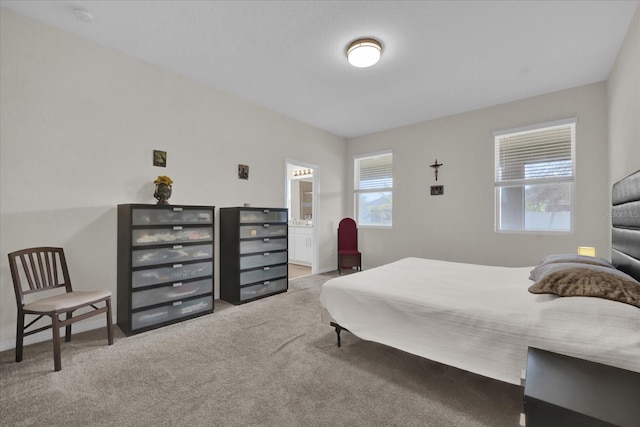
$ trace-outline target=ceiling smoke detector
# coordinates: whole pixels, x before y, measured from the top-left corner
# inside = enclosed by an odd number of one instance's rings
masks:
[[[87,23],[91,23],[95,20],[94,15],[87,11],[83,9],[79,8],[75,8],[74,7],[73,12],[77,19]]]

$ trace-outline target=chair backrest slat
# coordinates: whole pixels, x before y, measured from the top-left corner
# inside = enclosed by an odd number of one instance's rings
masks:
[[[44,268],[42,264],[42,253],[35,252],[37,253],[30,254],[31,262],[33,269],[32,273],[35,279],[38,289],[46,288],[47,286],[46,278]],[[36,260],[38,261],[37,269],[35,264]]]
[[[54,283],[59,283],[58,275],[58,271],[57,262],[58,257],[54,256],[52,256],[53,260],[53,269],[52,267],[54,278],[53,276]],[[64,259],[64,255],[61,251],[60,255],[61,259]]]
[[[29,289],[35,289],[37,288],[32,275],[28,273],[30,269],[29,265],[27,262],[26,257],[29,255],[19,255],[18,258],[20,259],[23,269],[25,273],[24,275],[28,283]],[[14,278],[14,283],[17,279],[19,282],[19,276],[18,274],[16,278]],[[11,263],[11,254],[9,254],[10,258],[10,265]],[[12,272],[13,274],[13,270],[12,268]],[[17,274],[17,269],[16,272]]]
[[[52,280],[52,275],[49,254],[45,253],[40,253],[39,256],[44,259],[44,269],[42,272],[42,279],[43,287],[46,287],[53,283]]]
[[[42,278],[44,286],[52,286],[58,284],[57,275],[57,263],[56,265],[57,254],[54,252],[43,252],[39,254],[44,258],[45,262],[45,266],[46,278],[43,274],[43,278]],[[46,279],[46,284],[44,283]]]

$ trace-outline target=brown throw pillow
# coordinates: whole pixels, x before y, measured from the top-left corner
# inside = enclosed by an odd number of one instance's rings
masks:
[[[582,296],[603,298],[632,305],[640,308],[640,282],[618,270],[585,265],[580,267],[572,267],[556,271],[550,272],[529,288],[529,292],[536,294],[554,294],[560,296]]]

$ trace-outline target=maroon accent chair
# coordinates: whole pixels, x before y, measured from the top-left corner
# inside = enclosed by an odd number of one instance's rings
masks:
[[[52,329],[53,337],[54,367],[55,371],[61,371],[60,336],[60,328],[65,327],[65,341],[71,341],[71,324],[106,312],[106,320],[108,344],[113,345],[113,335],[111,301],[111,292],[98,290],[90,291],[73,291],[63,249],[54,247],[37,247],[16,251],[8,254],[10,269],[14,287],[17,305],[17,329],[15,355],[16,363],[23,359],[23,337],[48,329]],[[51,324],[28,331],[26,330],[45,315],[51,318]],[[25,315],[34,315],[38,317],[25,326]],[[54,295],[34,300],[32,294]],[[73,316],[73,312],[81,309],[86,312]],[[30,300],[30,302],[25,302],[25,295]],[[65,293],[60,293],[60,288],[64,289]]]
[[[361,253],[358,249],[358,233],[357,226],[354,220],[350,218],[345,218],[340,221],[338,228],[338,246],[337,250],[338,262],[338,269],[340,276],[344,268],[352,269],[355,266],[359,272],[361,269]]]

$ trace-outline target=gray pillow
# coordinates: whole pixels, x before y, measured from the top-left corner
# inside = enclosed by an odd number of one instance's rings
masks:
[[[540,264],[554,263],[561,262],[574,262],[590,264],[598,265],[607,266],[614,268],[612,264],[607,260],[603,258],[576,254],[556,254],[552,255],[548,255],[541,260]]]
[[[554,264],[547,264],[548,268],[541,272],[539,278],[534,285],[529,287],[529,292],[536,294],[554,294],[560,296],[578,296],[597,297],[629,304],[640,308],[640,283],[628,275],[618,270],[595,265],[574,263],[558,263]]]
[[[548,255],[541,260],[537,267],[532,270],[530,274],[529,279],[536,281],[538,280],[538,270],[549,264],[564,263],[574,263],[596,265],[616,269],[608,260],[601,258],[582,255],[574,254],[556,254],[554,255]]]

